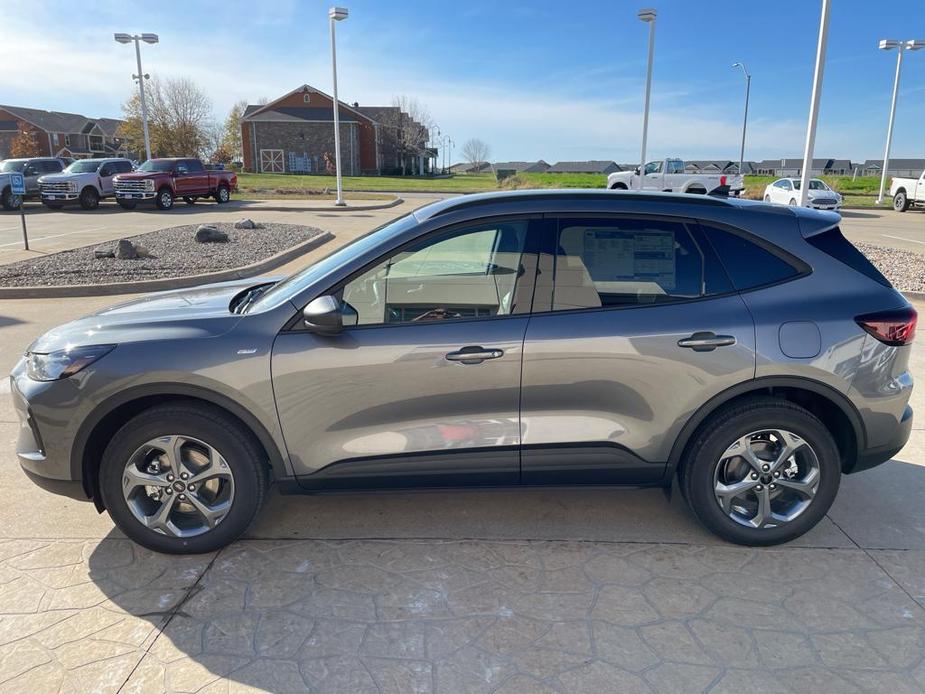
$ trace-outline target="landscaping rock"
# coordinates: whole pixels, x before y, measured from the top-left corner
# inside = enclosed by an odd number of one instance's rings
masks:
[[[195,236],[195,240],[200,243],[222,243],[227,242],[229,238],[227,234],[216,227],[211,225],[200,225],[197,229]]]
[[[117,243],[117,245],[114,251],[114,257],[117,259],[134,259],[138,257],[138,254],[135,247],[132,242],[126,239],[120,239]]]
[[[113,258],[115,255],[115,249],[111,246],[106,245],[102,245],[94,248],[94,257],[98,259],[105,258]]]
[[[234,222],[234,229],[254,229],[257,225],[251,219],[247,218],[243,218]]]

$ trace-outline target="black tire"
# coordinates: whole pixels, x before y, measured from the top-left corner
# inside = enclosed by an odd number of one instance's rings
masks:
[[[137,207],[137,203],[135,202],[124,200],[117,200],[117,204],[124,210],[133,210]]]
[[[138,414],[118,430],[104,451],[99,472],[100,488],[104,505],[116,526],[131,539],[152,551],[174,554],[194,554],[214,551],[234,541],[248,529],[264,502],[268,485],[266,457],[256,439],[237,422],[218,408],[206,405],[176,403],[155,406]],[[125,500],[121,484],[126,464],[132,454],[147,441],[170,434],[179,434],[194,437],[220,450],[234,477],[234,497],[231,508],[221,521],[201,534],[188,537],[169,536],[150,529],[136,519]]]
[[[832,435],[822,422],[807,410],[790,402],[771,398],[756,398],[720,411],[711,417],[700,430],[689,447],[679,475],[682,494],[701,523],[718,536],[733,543],[752,546],[774,545],[795,539],[815,526],[828,511],[838,491],[841,474],[840,456]],[[750,432],[781,427],[801,437],[814,451],[819,464],[820,479],[815,495],[807,508],[792,521],[776,527],[754,528],[743,525],[730,518],[718,505],[714,491],[714,474],[723,454],[731,443]]]
[[[11,191],[11,187],[7,186],[3,190],[2,194],[0,194],[0,204],[2,204],[3,209],[9,211],[19,209],[22,203],[22,197],[18,195],[13,195]]]
[[[99,195],[96,189],[91,186],[86,186],[81,192],[79,198],[79,203],[82,209],[87,210],[92,210],[99,207]]]
[[[797,205],[796,200],[792,198],[789,202],[789,206],[795,206]]]
[[[628,190],[626,184],[617,182],[609,189],[614,190]]]
[[[765,195],[764,198],[764,202],[768,203],[772,202],[771,201],[770,195]]]
[[[196,203],[197,199],[198,198],[194,197],[187,196],[183,198],[184,202],[189,205],[193,205]]]
[[[899,212],[904,212],[908,210],[909,204],[906,192],[904,190],[900,190],[893,196],[893,209]]]
[[[214,197],[215,201],[219,204],[227,203],[230,199],[230,192],[229,187],[223,184],[218,186],[215,193]]]
[[[173,193],[169,187],[163,186],[157,193],[155,199],[155,203],[158,209],[163,210],[170,210],[174,205],[174,198]]]

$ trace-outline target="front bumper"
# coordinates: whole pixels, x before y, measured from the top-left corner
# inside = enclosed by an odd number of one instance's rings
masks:
[[[133,201],[144,200],[153,200],[156,196],[156,191],[132,191],[128,192],[116,191],[115,196],[117,200]]]
[[[58,192],[50,193],[42,192],[41,196],[43,202],[48,201],[75,201],[79,198],[79,194],[75,192]]]
[[[893,435],[888,442],[874,448],[869,448],[859,452],[854,466],[844,471],[847,473],[854,473],[872,468],[890,460],[903,449],[911,435],[913,419],[913,409],[907,405]]]

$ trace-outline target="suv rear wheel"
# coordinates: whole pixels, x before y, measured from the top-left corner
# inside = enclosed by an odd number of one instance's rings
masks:
[[[795,539],[816,525],[830,508],[839,487],[841,471],[838,449],[829,431],[812,413],[790,402],[772,399],[756,399],[722,411],[706,424],[693,443],[681,471],[681,488],[692,510],[706,527],[724,539],[743,545],[772,545]]]
[[[109,514],[119,529],[136,542],[155,551],[179,554],[209,552],[224,546],[236,539],[249,527],[263,503],[267,486],[267,472],[261,448],[239,424],[218,409],[203,405],[171,404],[151,408],[136,416],[119,429],[104,452],[99,475],[102,497]]]

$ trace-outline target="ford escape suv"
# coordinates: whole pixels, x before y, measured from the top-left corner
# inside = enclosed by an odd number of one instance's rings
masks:
[[[370,233],[287,279],[233,282],[148,296],[63,325],[36,339],[12,373],[12,395],[22,423],[16,450],[24,470],[46,486],[77,488],[136,542],[163,552],[203,552],[225,545],[243,533],[259,511],[271,481],[284,492],[466,485],[677,485],[697,516],[711,531],[733,542],[761,546],[791,540],[817,524],[833,502],[842,477],[889,460],[906,443],[911,427],[909,356],[917,315],[900,293],[841,235],[838,214],[692,195],[609,191],[529,191],[467,196],[436,202]]]

